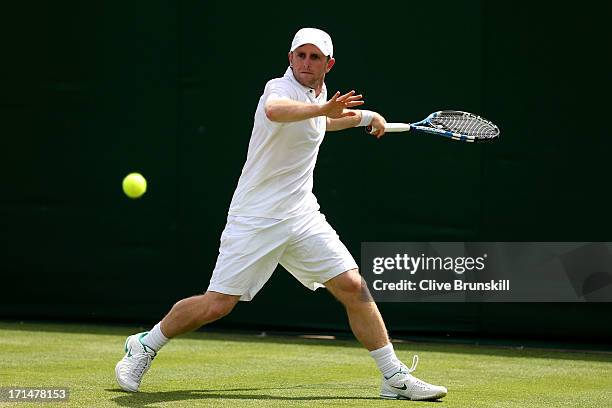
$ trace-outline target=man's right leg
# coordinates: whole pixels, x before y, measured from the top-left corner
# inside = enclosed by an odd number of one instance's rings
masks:
[[[291,232],[288,224],[280,220],[264,218],[230,216],[222,235],[218,258],[206,293],[181,300],[175,304],[167,315],[149,332],[141,333],[128,337],[125,346],[125,357],[116,365],[116,377],[122,389],[133,392],[138,390],[142,378],[148,369],[157,352],[169,339],[196,329],[228,314],[240,299],[247,301],[251,300],[271,276],[286,246],[287,238]]]
[[[222,294],[217,292],[208,291],[204,294],[191,297],[182,300],[176,303],[160,323],[160,328],[164,336],[168,338],[172,338],[197,329],[202,326],[212,322],[221,318],[228,314],[234,307],[239,302],[240,296]]]
[[[125,344],[125,357],[116,364],[115,372],[117,381],[123,390],[134,392],[138,390],[142,378],[149,368],[152,361],[161,347],[171,338],[191,331],[221,318],[229,313],[239,300],[240,296],[222,294],[217,292],[208,291],[204,294],[184,299],[176,303],[162,321],[149,332],[139,333],[128,337]]]

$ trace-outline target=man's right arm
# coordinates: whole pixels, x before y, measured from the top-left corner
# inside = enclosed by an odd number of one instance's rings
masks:
[[[362,95],[354,95],[354,90],[341,96],[339,91],[328,101],[323,104],[312,104],[296,101],[288,98],[268,99],[265,104],[265,113],[268,119],[275,122],[292,122],[299,121],[319,116],[326,116],[330,118],[341,118],[355,115],[355,113],[347,109],[364,103],[361,99]]]
[[[294,122],[325,115],[324,110],[325,105],[317,104],[310,104],[296,101],[289,99],[274,99],[266,102],[265,107],[265,113],[268,119],[274,122]]]

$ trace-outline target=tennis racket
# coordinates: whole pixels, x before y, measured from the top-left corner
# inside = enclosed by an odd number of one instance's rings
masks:
[[[443,110],[432,113],[422,121],[410,124],[406,123],[386,123],[385,128],[385,132],[406,132],[411,130],[415,130],[437,135],[459,141],[468,142],[475,142],[490,141],[499,137],[500,131],[498,127],[492,122],[474,114],[462,111],[448,110]],[[369,134],[377,130],[368,125],[365,129]]]

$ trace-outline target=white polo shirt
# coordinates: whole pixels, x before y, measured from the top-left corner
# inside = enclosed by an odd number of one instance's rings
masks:
[[[301,121],[286,123],[272,122],[266,116],[264,107],[267,100],[280,99],[289,99],[301,102],[316,104],[326,103],[327,91],[324,84],[319,97],[315,97],[315,89],[301,85],[294,77],[289,67],[283,77],[270,80],[266,85],[263,94],[260,98],[254,118],[254,124],[248,150],[247,159],[243,169],[229,209],[229,215],[264,217],[268,218],[283,219],[319,210],[319,205],[312,191],[313,185],[313,174],[320,145],[323,140],[326,128],[326,116],[321,116]]]

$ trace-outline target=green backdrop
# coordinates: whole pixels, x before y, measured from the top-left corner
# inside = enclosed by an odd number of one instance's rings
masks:
[[[326,79],[330,91],[355,89],[364,94],[367,108],[379,111],[392,121],[413,121],[441,108],[479,112],[500,125],[503,137],[494,145],[465,145],[425,136],[393,135],[377,140],[356,129],[326,135],[316,170],[315,191],[324,212],[357,260],[361,241],[611,241],[608,187],[610,136],[599,123],[609,90],[608,39],[601,10],[582,4],[571,7],[487,1],[394,2],[390,1],[314,4],[275,2],[182,1],[70,2],[13,5],[3,29],[8,40],[2,72],[2,196],[0,218],[2,225],[2,292],[0,316],[12,318],[54,318],[156,322],[176,300],[205,290],[214,266],[225,215],[246,155],[255,106],[267,80],[283,74],[292,33],[302,26],[321,27],[333,35],[337,64]],[[380,304],[392,333],[491,335],[610,339],[612,328],[600,325],[612,311],[611,304]],[[252,303],[243,304],[217,325],[226,327],[349,330],[342,308],[325,291],[310,293],[280,268]],[[145,198],[131,202],[119,188],[123,175],[140,170],[150,182]]]

